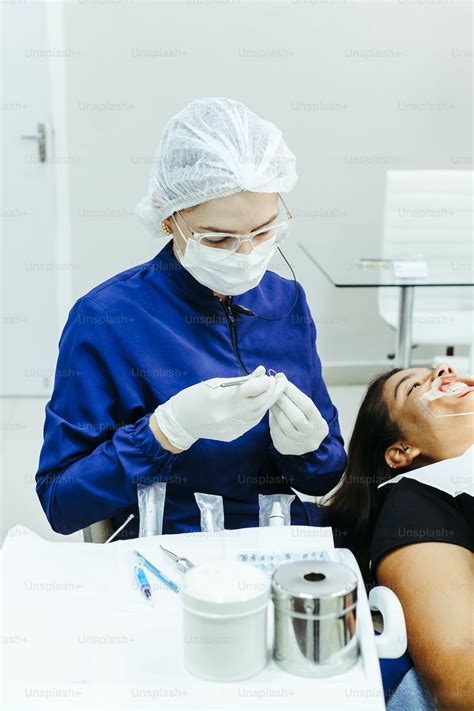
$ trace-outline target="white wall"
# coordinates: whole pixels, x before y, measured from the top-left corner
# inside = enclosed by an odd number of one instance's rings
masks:
[[[241,2],[100,2],[85,0],[64,5],[66,45],[76,53],[67,60],[68,114],[71,163],[72,255],[75,298],[108,276],[151,257],[164,243],[151,240],[132,212],[146,188],[150,163],[165,122],[189,101],[200,96],[223,95],[240,100],[279,126],[297,158],[299,183],[287,201],[300,219],[286,253],[305,288],[319,325],[319,352],[325,361],[380,359],[393,349],[393,335],[378,316],[375,290],[336,291],[306,259],[297,246],[298,235],[312,234],[323,250],[338,236],[364,243],[366,251],[380,240],[385,172],[387,168],[468,168],[471,159],[471,6],[467,3],[402,0],[398,2]]]

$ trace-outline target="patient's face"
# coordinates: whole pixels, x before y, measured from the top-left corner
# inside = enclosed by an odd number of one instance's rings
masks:
[[[391,376],[385,383],[383,392],[389,411],[391,419],[397,423],[402,432],[407,443],[420,449],[423,454],[436,460],[461,455],[474,440],[474,416],[470,414],[453,417],[442,416],[474,412],[474,379],[459,376],[450,368],[442,365],[434,370],[423,368],[412,368],[401,371]],[[473,386],[464,391],[426,403],[420,402],[420,397],[430,390],[433,380],[440,376],[448,382],[458,380]]]

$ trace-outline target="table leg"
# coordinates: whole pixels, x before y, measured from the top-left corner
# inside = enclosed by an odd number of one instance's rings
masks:
[[[400,291],[399,315],[397,333],[397,338],[396,361],[399,368],[406,368],[410,367],[411,358],[412,336],[412,326],[414,295],[414,286],[401,286]]]

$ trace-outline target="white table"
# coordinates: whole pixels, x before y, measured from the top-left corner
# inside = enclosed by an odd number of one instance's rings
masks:
[[[377,711],[385,708],[381,678],[368,602],[355,560],[349,551],[334,549],[330,529],[294,526],[278,529],[242,529],[215,534],[195,533],[122,541],[108,545],[77,543],[48,543],[23,527],[13,528],[5,542],[2,559],[3,577],[4,698],[3,711],[64,710],[85,711],[117,709],[186,709],[291,709]],[[234,558],[242,551],[292,551],[329,550],[331,559],[343,562],[355,569],[360,581],[357,614],[361,658],[355,667],[341,675],[325,679],[309,679],[288,674],[270,661],[262,673],[246,681],[218,684],[195,678],[183,668],[180,599],[149,574],[153,587],[154,607],[150,608],[134,586],[129,550],[136,548],[179,583],[180,574],[158,549],[158,542],[198,563],[217,558]],[[269,614],[269,656],[273,626],[271,604]]]

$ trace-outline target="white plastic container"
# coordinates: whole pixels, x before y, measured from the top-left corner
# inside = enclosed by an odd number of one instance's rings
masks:
[[[187,670],[198,677],[215,681],[233,681],[249,678],[260,672],[267,665],[267,610],[270,594],[270,581],[261,571],[246,563],[228,560],[206,562],[189,570],[184,576],[180,591],[183,612],[184,662]]]

